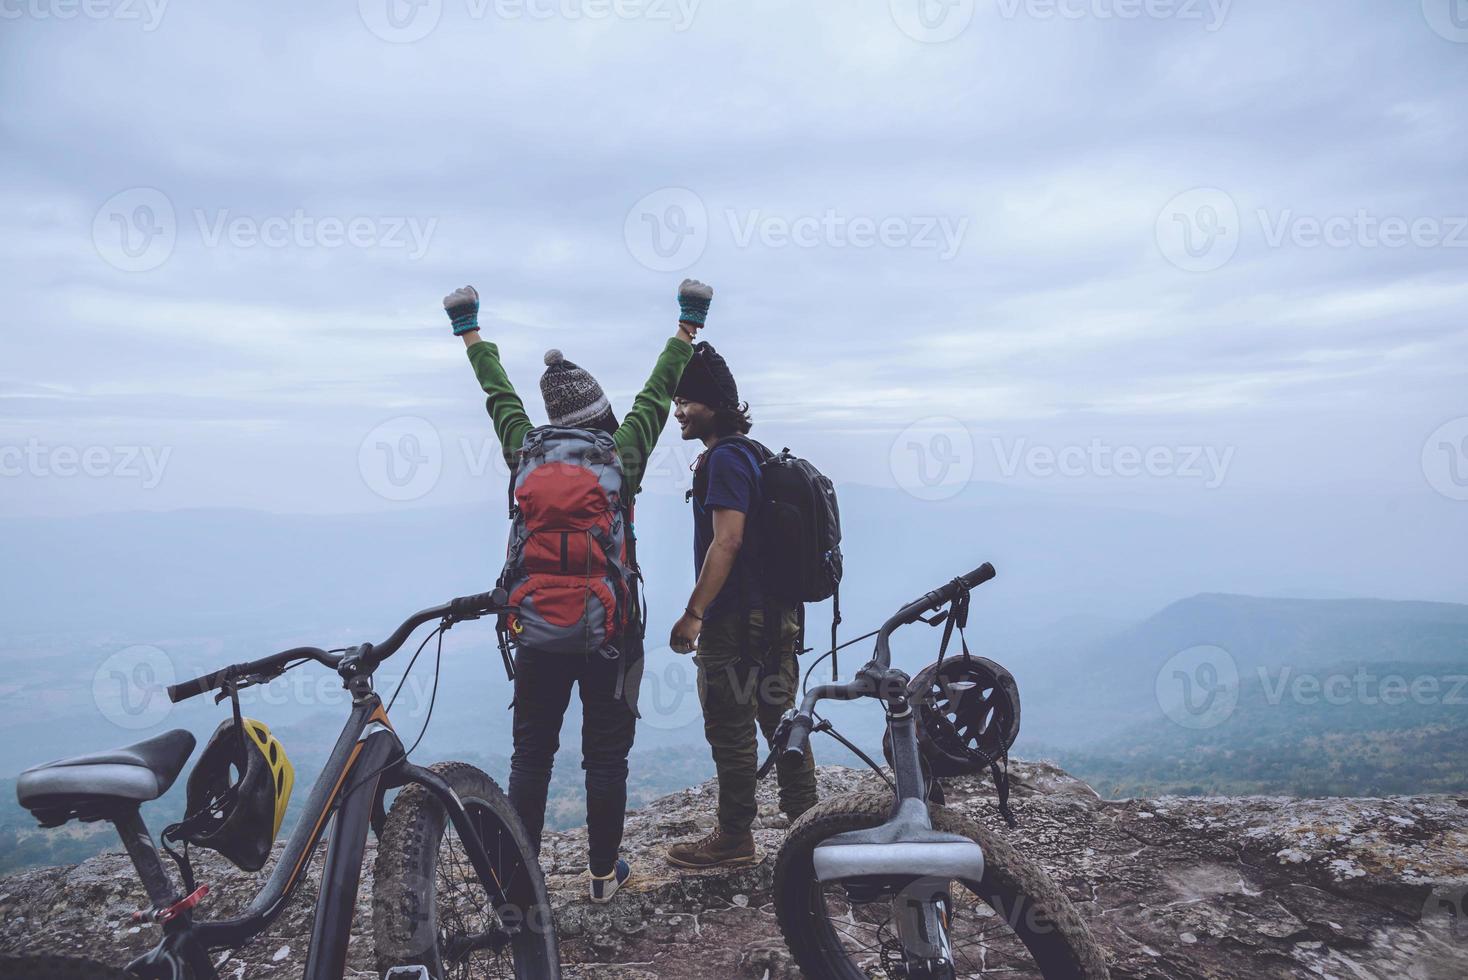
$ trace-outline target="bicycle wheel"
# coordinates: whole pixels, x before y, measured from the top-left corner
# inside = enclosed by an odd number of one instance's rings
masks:
[[[46,955],[26,956],[0,956],[0,975],[9,980],[128,980],[123,968],[104,965],[92,960]]]
[[[902,975],[903,951],[896,924],[904,900],[948,895],[946,920],[953,972],[939,972],[958,979],[993,975],[1098,980],[1108,977],[1104,956],[1071,903],[1040,868],[1018,854],[1006,841],[956,812],[940,806],[931,807],[933,825],[938,830],[960,834],[978,842],[985,852],[985,875],[980,882],[926,882],[899,895],[877,883],[824,883],[816,881],[811,857],[816,846],[835,834],[878,826],[888,818],[892,804],[891,794],[850,794],[826,800],[797,820],[777,858],[774,883],[776,914],[785,940],[801,969],[814,980],[855,980]]]
[[[465,807],[487,851],[510,905],[494,909],[444,808],[422,785],[404,787],[391,809],[379,842],[373,900],[374,937],[379,975],[394,966],[423,965],[435,979],[513,977],[523,980],[556,980],[560,975],[557,945],[544,878],[522,826],[504,794],[489,776],[468,764],[449,762],[430,767],[448,781]]]

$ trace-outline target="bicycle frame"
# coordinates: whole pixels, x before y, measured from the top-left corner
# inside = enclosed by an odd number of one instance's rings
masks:
[[[799,709],[788,712],[777,735],[786,755],[803,755],[812,726],[814,707],[821,700],[879,699],[884,704],[895,778],[893,805],[887,822],[873,829],[836,834],[816,845],[812,867],[818,881],[841,881],[851,889],[881,895],[892,894],[898,920],[898,930],[913,976],[941,975],[953,958],[946,927],[951,900],[947,883],[954,878],[976,881],[984,876],[983,848],[966,837],[934,831],[928,806],[931,787],[923,762],[908,674],[890,666],[889,638],[893,631],[954,600],[995,575],[988,564],[903,607],[880,628],[873,657],[850,682],[822,684],[807,692]]]
[[[403,744],[395,733],[377,694],[370,692],[355,698],[350,716],[309,796],[306,808],[264,886],[238,918],[196,922],[188,911],[164,924],[164,935],[157,947],[130,963],[127,970],[142,980],[175,980],[187,964],[197,980],[219,980],[208,955],[210,950],[238,949],[272,925],[302,882],[310,858],[334,815],[303,977],[307,980],[338,980],[343,975],[369,826],[380,830],[384,792],[412,782],[423,786],[444,806],[488,895],[498,909],[508,903],[486,850],[466,810],[447,783],[435,773],[406,762]],[[156,908],[165,908],[178,900],[150,836],[134,809],[131,822],[118,821],[119,831]]]

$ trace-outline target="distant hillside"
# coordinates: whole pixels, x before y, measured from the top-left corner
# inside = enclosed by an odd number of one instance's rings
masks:
[[[1416,664],[1438,677],[1445,676],[1455,664],[1468,670],[1468,605],[1371,599],[1327,600],[1266,598],[1238,595],[1202,594],[1172,604],[1138,624],[1089,643],[1056,654],[1049,671],[1037,672],[1028,686],[1023,686],[1027,732],[1043,742],[1088,744],[1147,720],[1166,720],[1160,695],[1181,694],[1185,679],[1169,674],[1159,692],[1159,675],[1166,667],[1186,673],[1197,664],[1176,664],[1173,659],[1196,648],[1216,648],[1222,653],[1213,655],[1228,676],[1254,681],[1271,690],[1283,683],[1288,693],[1303,677],[1328,677],[1342,665]]]
[[[1191,730],[1168,720],[1147,721],[1101,741],[1092,748],[1053,748],[1048,754],[1086,777],[1102,795],[1113,798],[1166,794],[1199,795],[1384,796],[1414,793],[1462,793],[1468,784],[1468,677],[1461,672],[1443,674],[1436,664],[1416,663],[1332,664],[1328,675],[1348,680],[1363,671],[1378,678],[1446,678],[1442,697],[1428,702],[1368,703],[1355,697],[1336,703],[1314,698],[1274,697],[1272,690],[1255,680],[1245,681],[1232,715],[1211,729]]]
[[[1383,795],[1418,792],[1459,792],[1468,786],[1468,606],[1442,603],[1281,599],[1209,594],[1177,602],[1147,620],[1070,656],[1069,669],[1023,692],[1025,708],[1025,751],[1049,753],[1108,795],[1192,794]],[[1089,679],[1084,686],[1067,683],[1084,665]]]

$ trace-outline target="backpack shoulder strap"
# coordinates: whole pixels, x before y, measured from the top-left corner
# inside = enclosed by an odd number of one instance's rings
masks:
[[[689,500],[696,499],[701,506],[707,492],[708,475],[707,466],[714,453],[725,447],[742,450],[754,465],[757,473],[762,472],[763,464],[773,457],[770,451],[760,443],[743,435],[732,435],[723,438],[700,457],[695,469],[693,485],[688,494]]]
[[[774,453],[760,442],[742,434],[734,434],[723,438],[716,444],[715,449],[727,445],[743,447],[748,453],[752,455],[757,465],[761,464],[774,457]]]

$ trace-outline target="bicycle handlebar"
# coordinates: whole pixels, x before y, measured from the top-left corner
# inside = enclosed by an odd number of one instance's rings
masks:
[[[786,715],[789,722],[787,734],[780,752],[788,762],[803,756],[814,724],[813,713],[815,704],[821,700],[850,700],[879,695],[877,676],[865,669],[851,682],[819,685],[806,693],[799,708]],[[995,577],[996,571],[991,563],[986,562],[966,575],[959,576],[943,586],[904,606],[888,619],[879,632],[875,652],[871,663],[884,671],[890,667],[889,635],[899,627],[917,621],[924,613],[933,611]]]
[[[994,578],[997,573],[991,563],[986,562],[969,573],[958,577],[941,587],[906,605],[886,621],[879,632],[873,660],[885,668],[890,665],[889,636],[899,627],[916,621],[924,614],[935,610],[974,588]]]
[[[363,665],[367,673],[395,653],[418,627],[434,619],[444,619],[454,622],[476,619],[506,609],[507,597],[502,588],[488,592],[462,597],[420,611],[407,618],[382,644],[365,646],[370,652],[370,662]],[[293,661],[310,659],[334,669],[340,665],[345,655],[332,653],[313,647],[297,647],[257,660],[233,665],[168,687],[168,697],[175,703],[218,689],[230,680],[255,675],[276,676]]]
[[[307,659],[314,660],[326,666],[335,667],[342,657],[338,654],[333,654],[315,647],[300,647],[284,651],[258,660],[232,665],[199,677],[168,687],[167,691],[171,702],[176,703],[219,688],[231,679],[253,675],[274,675],[287,666],[291,661]]]
[[[790,719],[790,726],[782,753],[788,762],[803,756],[813,727],[813,711],[815,703],[820,700],[854,700],[874,694],[877,687],[869,676],[862,675],[850,682],[819,685],[806,693],[799,710],[794,712]]]

